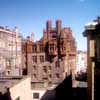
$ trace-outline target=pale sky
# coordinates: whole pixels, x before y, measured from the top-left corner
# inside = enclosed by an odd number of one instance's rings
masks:
[[[0,25],[3,26],[9,26],[9,28],[13,28],[14,26],[18,26],[22,35],[26,37],[26,36],[30,35],[31,32],[34,32],[35,36],[35,40],[39,40],[42,36],[43,32],[43,28],[47,27],[46,26],[46,21],[49,19],[51,19],[53,24],[53,26],[55,26],[55,22],[57,19],[61,19],[62,21],[62,26],[65,27],[71,27],[74,36],[77,42],[78,49],[83,51],[87,49],[86,40],[85,36],[84,38],[82,34],[82,33],[84,30],[84,25],[89,22],[90,22],[95,19],[100,15],[100,0],[0,0]]]

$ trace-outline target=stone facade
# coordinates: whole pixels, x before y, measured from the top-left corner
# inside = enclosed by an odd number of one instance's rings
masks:
[[[54,29],[52,26],[52,22],[49,20],[48,20],[46,25],[46,29],[43,30],[43,37],[38,41],[34,42],[28,39],[25,43],[24,41],[23,50],[24,60],[25,66],[22,67],[26,68],[27,74],[29,74],[31,75],[31,79],[32,83],[37,84],[35,83],[40,83],[41,85],[39,86],[44,87],[42,86],[46,87],[51,86],[53,84],[58,84],[62,82],[64,78],[72,72],[74,75],[74,71],[76,67],[76,43],[74,37],[72,36],[72,32],[70,28],[64,27],[66,28],[62,28],[61,21],[62,20],[57,20],[56,22],[56,26]]]
[[[11,87],[10,88],[10,92],[12,100],[30,100],[34,100],[32,96],[31,86],[30,81],[31,83],[31,77],[26,77],[28,78],[22,78],[24,79],[20,80],[21,81]],[[19,98],[20,99],[18,99],[18,98]]]
[[[34,100],[32,96],[31,86],[30,81],[31,83],[31,77],[29,76],[23,76],[25,77],[20,76],[22,77],[11,78],[13,77],[6,78],[8,77],[2,78],[0,78],[0,94],[1,92],[0,97],[4,97],[1,99],[0,100]]]
[[[98,17],[98,19],[92,22],[85,26],[85,31],[83,33],[84,36],[87,37],[87,46],[88,44],[87,48],[88,46],[87,50],[88,48],[87,52],[88,50],[87,55],[87,62],[88,68],[87,66],[88,78],[88,100],[98,100],[99,95],[100,91],[99,87],[100,83],[100,66],[99,68],[100,64],[100,17]]]
[[[76,69],[76,73],[80,73],[79,74],[82,72],[86,72],[87,68],[87,52],[81,51],[79,50],[77,53],[77,59],[76,63],[77,63]]]
[[[6,27],[1,27],[0,25],[0,75],[5,76],[17,76],[21,75],[21,68],[22,64],[21,66],[22,57],[21,59],[22,54],[21,45],[21,37],[18,32],[18,30],[19,29],[15,28],[12,30],[11,30]]]

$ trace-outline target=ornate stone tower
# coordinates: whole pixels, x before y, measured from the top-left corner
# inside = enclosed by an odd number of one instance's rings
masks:
[[[75,40],[72,35],[72,32],[70,28],[62,28],[61,21],[62,20],[57,20],[56,23],[56,27],[52,27],[52,23],[51,20],[48,20],[46,26],[46,27],[43,31],[43,36],[40,40],[35,42],[29,41],[27,41],[27,51],[31,51],[32,52],[27,52],[27,66],[28,74],[31,74],[32,84],[35,84],[37,88],[37,84],[38,82],[38,86],[43,87],[47,87],[45,88],[52,86],[54,84],[58,84],[62,82],[66,76],[70,75],[70,73],[76,66],[75,67],[76,53],[76,44]]]

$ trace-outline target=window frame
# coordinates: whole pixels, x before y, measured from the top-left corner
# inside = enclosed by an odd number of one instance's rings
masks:
[[[38,92],[34,92],[33,95],[33,99],[39,99],[39,97],[40,97]]]

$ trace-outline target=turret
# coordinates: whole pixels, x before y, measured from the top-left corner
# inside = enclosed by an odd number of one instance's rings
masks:
[[[49,34],[52,26],[52,24],[51,20],[48,20],[47,23],[47,34]]]
[[[60,34],[61,30],[61,20],[57,20],[56,23],[57,34]]]

